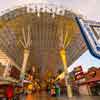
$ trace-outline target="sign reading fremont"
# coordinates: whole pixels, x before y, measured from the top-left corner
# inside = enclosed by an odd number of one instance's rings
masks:
[[[92,55],[100,59],[100,22],[87,21],[82,19],[83,18],[77,17],[76,16],[76,20],[78,24],[81,31],[82,35],[83,36],[88,48]]]

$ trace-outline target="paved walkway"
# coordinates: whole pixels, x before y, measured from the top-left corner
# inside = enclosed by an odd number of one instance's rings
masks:
[[[47,93],[39,93],[41,94],[37,93],[36,94],[28,95],[25,97],[26,96],[22,96],[21,95],[20,100],[100,100],[100,96],[78,96],[80,97],[73,96],[73,97],[69,99],[65,96],[61,97],[52,97],[48,95],[45,94]]]

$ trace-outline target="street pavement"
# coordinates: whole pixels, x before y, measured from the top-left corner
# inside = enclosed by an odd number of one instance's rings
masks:
[[[37,93],[33,94],[30,94],[26,96],[20,96],[19,100],[100,100],[100,96],[73,96],[72,98],[68,98],[67,96],[53,97],[48,95],[45,93]]]

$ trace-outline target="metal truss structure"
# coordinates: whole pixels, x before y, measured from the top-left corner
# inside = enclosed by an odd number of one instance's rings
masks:
[[[19,67],[20,68],[21,68],[23,59],[23,51],[26,45],[27,45],[26,41],[28,38],[31,43],[29,34],[27,35],[27,30],[28,26],[30,26],[31,38],[32,42],[30,48],[29,46],[30,51],[30,54],[27,66],[27,70],[31,68],[33,65],[37,67],[40,67],[42,73],[43,72],[47,70],[47,69],[52,71],[55,72],[59,69],[62,68],[62,63],[60,59],[59,50],[64,46],[66,49],[68,60],[68,66],[72,64],[78,57],[82,55],[83,51],[84,53],[86,49],[86,46],[80,33],[80,31],[76,22],[75,18],[77,15],[71,11],[62,7],[58,7],[53,5],[41,5],[31,4],[27,5],[23,5],[19,7],[15,7],[7,10],[0,13],[1,14],[0,19],[0,49],[1,49],[10,57],[14,60]],[[24,35],[22,31],[22,30],[24,27]],[[27,37],[25,40],[25,36],[27,36]],[[24,41],[24,45],[23,43],[22,41]],[[26,47],[27,49],[28,47],[28,46]],[[20,44],[19,42],[20,40]]]

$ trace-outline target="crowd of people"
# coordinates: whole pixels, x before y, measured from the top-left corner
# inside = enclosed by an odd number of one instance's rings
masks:
[[[26,94],[30,93],[34,93],[39,92],[39,93],[43,91],[47,92],[48,95],[53,96],[60,96],[61,92],[61,87],[59,83],[59,81],[55,81],[55,78],[49,78],[48,80],[44,80],[40,81],[39,79],[32,80],[32,82],[24,84],[24,91]]]

